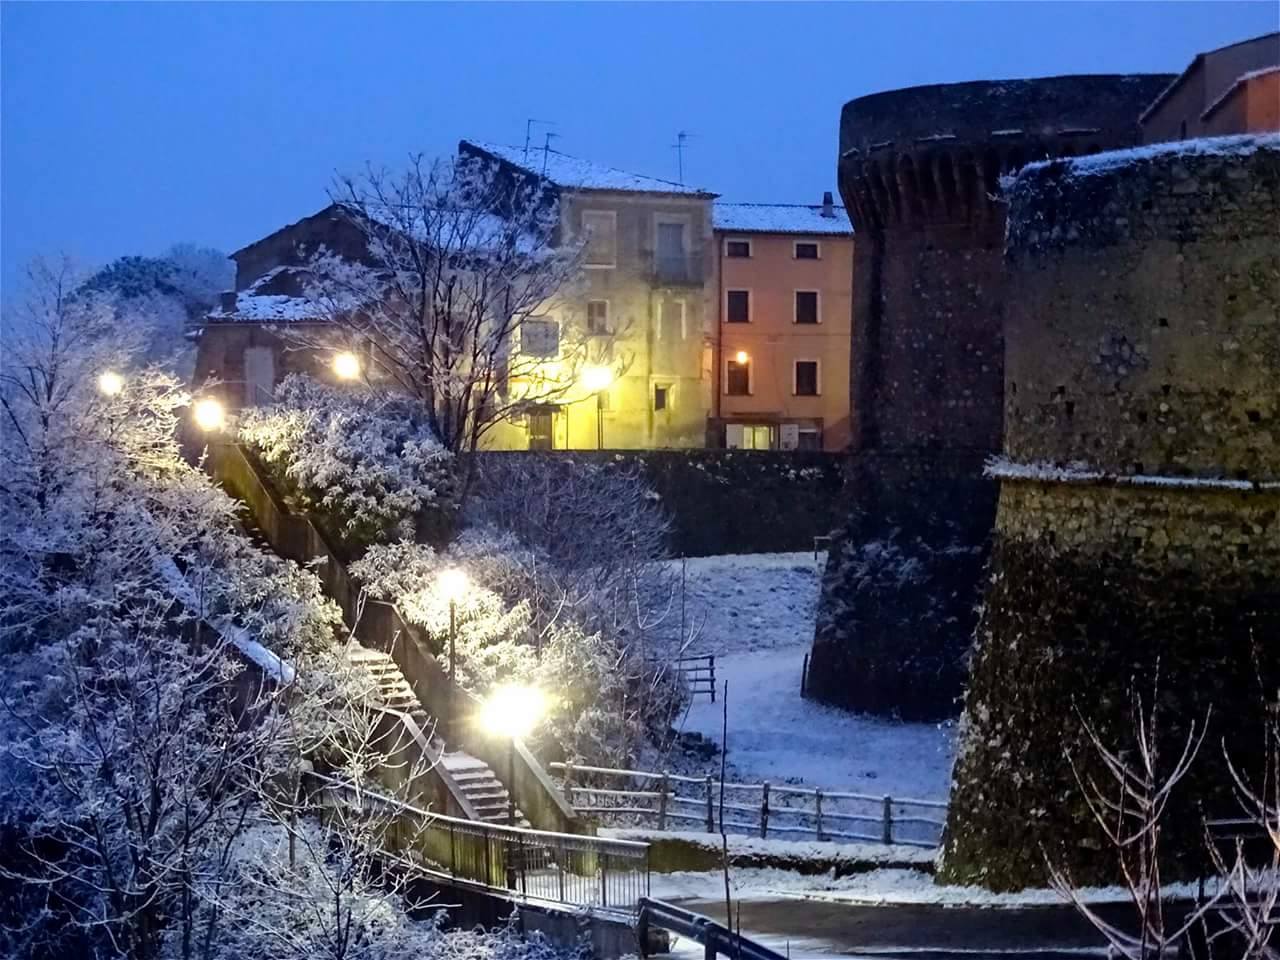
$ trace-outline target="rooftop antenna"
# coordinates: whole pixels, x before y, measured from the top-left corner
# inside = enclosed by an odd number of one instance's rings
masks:
[[[544,177],[546,173],[546,168],[551,147],[551,142],[552,138],[559,138],[560,135],[550,131],[545,134],[543,163],[541,173]]]
[[[693,134],[686,131],[678,131],[677,135],[677,142],[671,146],[677,152],[678,168],[678,182],[682,185],[684,184],[683,165],[683,152],[686,146],[686,142]]]
[[[527,163],[530,146],[532,128],[534,124],[538,124],[550,126],[555,126],[555,122],[533,118],[528,118],[526,125],[526,134],[523,153],[523,161]]]

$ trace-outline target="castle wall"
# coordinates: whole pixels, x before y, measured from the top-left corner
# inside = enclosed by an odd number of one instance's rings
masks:
[[[1280,252],[1274,236],[1280,217],[1280,136],[1175,144],[1155,153],[1107,155],[1024,170],[1011,192],[1006,310],[1005,456],[991,471],[1001,480],[995,544],[978,636],[944,856],[946,878],[1012,888],[1045,880],[1042,848],[1080,883],[1115,882],[1115,860],[1085,808],[1069,757],[1102,778],[1082,727],[1087,719],[1114,748],[1132,744],[1131,691],[1150,697],[1158,676],[1165,756],[1180,750],[1194,723],[1210,722],[1207,745],[1166,818],[1167,876],[1194,876],[1202,866],[1201,812],[1236,816],[1220,743],[1243,769],[1257,760],[1265,708],[1280,675],[1280,415]]]
[[[1081,155],[1138,142],[1137,114],[1172,78],[1160,75],[1053,78],[929,86],[877,94],[848,102],[841,117],[840,190],[856,230],[851,357],[852,434],[851,487],[854,512],[834,544],[823,587],[808,689],[824,702],[924,720],[956,714],[996,502],[996,485],[982,477],[982,462],[1001,448],[1004,398],[1005,211],[1000,178],[1037,158]]]

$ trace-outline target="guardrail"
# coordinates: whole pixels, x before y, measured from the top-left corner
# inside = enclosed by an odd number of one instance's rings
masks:
[[[648,827],[660,830],[681,829],[712,833],[741,833],[790,838],[899,844],[928,848],[939,846],[947,804],[941,801],[770,784],[722,783],[709,775],[703,778],[675,774],[551,762],[548,769],[561,774],[566,799],[580,813],[612,818],[617,825]],[[574,782],[582,774],[600,781],[626,779],[622,787],[603,787]],[[650,789],[636,789],[631,785],[637,781],[648,781]],[[943,816],[929,815],[940,810]]]
[[[716,687],[715,654],[676,657],[673,662],[688,686],[691,698],[700,694],[709,696],[712,703],[716,702]]]
[[[442,815],[368,789],[355,790],[351,785],[317,773],[307,776],[331,802],[349,802],[354,795],[362,798],[361,812],[374,807],[391,814],[397,826],[383,834],[400,846],[390,853],[413,852],[415,868],[444,879],[462,880],[529,900],[635,915],[649,890],[649,844],[640,842],[519,828]]]
[[[696,941],[704,947],[704,957],[711,960],[721,955],[739,960],[788,960],[784,956],[734,932],[705,916],[691,912],[659,900],[644,897],[640,900],[637,922],[637,934],[641,949],[641,956],[648,956],[648,930],[653,926]]]

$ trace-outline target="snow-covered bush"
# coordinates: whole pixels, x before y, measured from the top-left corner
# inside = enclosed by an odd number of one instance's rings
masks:
[[[413,535],[420,520],[430,516],[438,529],[453,511],[453,457],[442,448],[414,403],[400,395],[380,390],[332,387],[302,375],[292,375],[279,384],[274,405],[244,411],[238,436],[268,468],[278,483],[307,509],[317,512],[323,524],[354,553],[371,544]]]

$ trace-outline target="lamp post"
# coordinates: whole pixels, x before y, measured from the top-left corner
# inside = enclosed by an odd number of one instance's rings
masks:
[[[360,375],[361,367],[359,359],[354,352],[344,351],[336,354],[332,360],[332,368],[336,376],[343,380],[353,380]]]
[[[439,592],[448,600],[449,610],[449,713],[448,721],[450,735],[456,732],[457,711],[456,690],[456,644],[457,622],[456,611],[458,598],[467,590],[468,582],[465,572],[458,568],[448,568],[439,574],[438,583]]]
[[[590,366],[584,369],[582,377],[582,383],[587,390],[594,391],[596,395],[596,402],[597,450],[603,450],[603,419],[605,392],[614,380],[613,372],[609,367],[601,366]]]
[[[214,398],[208,397],[198,400],[193,407],[193,418],[197,426],[205,432],[216,432],[222,429],[225,423],[225,411],[221,402]]]
[[[481,716],[482,725],[488,732],[508,738],[508,824],[515,825],[516,798],[514,789],[515,777],[515,743],[530,733],[545,711],[546,700],[542,691],[535,687],[509,683],[493,690],[483,704]]]
[[[108,397],[115,397],[123,390],[124,384],[124,378],[118,373],[114,371],[108,370],[101,373],[97,380],[97,387],[100,393]]]

